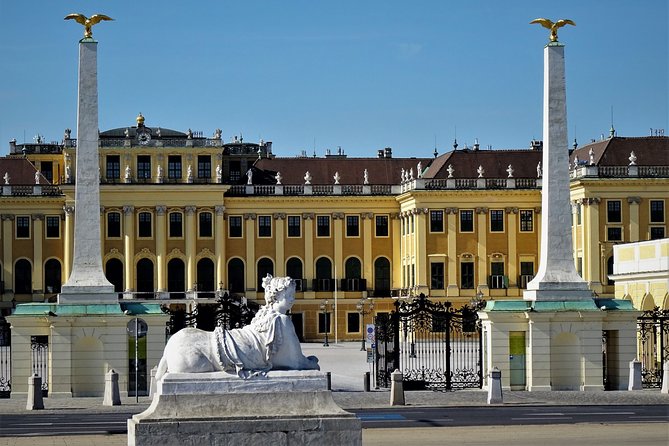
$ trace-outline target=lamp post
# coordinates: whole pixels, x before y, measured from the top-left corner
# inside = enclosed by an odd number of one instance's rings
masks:
[[[361,316],[361,322],[363,335],[361,345],[361,351],[366,351],[366,347],[365,336],[366,332],[365,328],[364,319],[365,315],[372,313],[374,308],[374,304],[372,299],[365,298],[361,298],[356,306],[357,310]],[[367,305],[367,311],[365,311],[365,305]]]
[[[321,312],[324,316],[324,325],[325,337],[323,345],[325,347],[329,346],[328,337],[328,333],[330,328],[329,319],[330,310],[331,304],[330,305],[327,299],[320,305]]]

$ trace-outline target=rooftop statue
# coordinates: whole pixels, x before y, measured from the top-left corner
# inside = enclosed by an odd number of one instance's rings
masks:
[[[82,14],[75,13],[67,15],[64,19],[66,20],[73,19],[80,24],[84,25],[85,29],[84,34],[84,38],[92,38],[92,26],[102,21],[113,21],[113,19],[105,15],[101,14],[96,14],[88,18]]]
[[[558,28],[562,27],[568,24],[573,26],[577,26],[572,20],[566,19],[561,19],[556,22],[552,22],[551,20],[544,18],[538,18],[531,21],[530,24],[534,24],[537,23],[550,30],[551,31],[549,39],[550,39],[550,42],[557,42],[558,40],[557,32]]]
[[[270,370],[319,370],[318,359],[314,356],[304,357],[291,320],[285,313],[293,306],[295,298],[295,281],[289,277],[273,277],[269,275],[261,281],[265,292],[266,305],[262,306],[249,325],[239,328],[227,330],[218,326],[212,333],[194,328],[184,328],[171,337],[166,346],[156,374],[156,381],[168,372],[179,373],[197,373],[223,371],[235,374],[244,379],[264,374]]]

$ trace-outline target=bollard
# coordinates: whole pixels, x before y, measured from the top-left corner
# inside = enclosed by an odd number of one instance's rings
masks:
[[[487,402],[489,404],[503,404],[503,399],[501,381],[501,371],[495,366],[489,373],[488,395]]]
[[[326,376],[327,390],[331,391],[331,372],[326,372]]]
[[[391,381],[390,404],[391,406],[400,405],[405,405],[405,400],[403,386],[403,374],[397,369],[391,373]]]
[[[630,370],[629,374],[628,391],[636,390],[642,390],[642,363],[635,359],[629,362],[629,368]]]
[[[151,369],[150,375],[151,375],[149,394],[149,397],[152,398],[156,390],[156,378],[155,378],[157,371],[158,366],[156,366]]]
[[[370,392],[370,372],[365,372],[363,378],[364,391],[366,392]]]
[[[665,361],[663,365],[663,378],[662,384],[661,393],[665,394],[669,394],[669,361]]]
[[[118,373],[113,370],[115,369],[110,369],[108,373],[105,374],[105,383],[103,403],[104,406],[114,406],[121,405],[121,402],[119,388],[119,377]]]
[[[42,378],[35,373],[28,378],[28,398],[26,408],[28,410],[37,410],[44,409],[43,399],[41,385],[42,387]]]

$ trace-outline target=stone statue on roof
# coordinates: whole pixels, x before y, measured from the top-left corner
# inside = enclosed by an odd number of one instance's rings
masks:
[[[220,164],[218,164],[216,168],[216,179],[217,183],[220,183],[222,180],[222,169]]]
[[[38,185],[40,184],[40,172],[38,171],[36,171],[34,176],[35,184]]]
[[[246,171],[247,179],[247,185],[251,185],[253,184],[252,181],[253,173],[252,169],[248,169],[247,173]]]
[[[537,178],[541,178],[542,176],[542,172],[541,161],[539,161],[537,165],[536,172],[537,170]]]
[[[453,175],[455,171],[454,167],[451,165],[453,164],[449,164],[447,170],[448,174],[448,178],[453,178]]]
[[[508,178],[513,178],[514,169],[513,168],[511,164],[509,164],[506,170],[507,174],[508,174]]]
[[[589,165],[594,165],[595,163],[594,154],[594,150],[591,148],[590,147],[589,154]]]
[[[579,165],[580,160],[579,159],[577,155],[575,155],[574,158],[574,168],[577,168]]]
[[[363,183],[364,185],[368,185],[369,183],[368,169],[364,169],[363,176]]]
[[[10,184],[10,177],[8,173],[9,172],[5,172],[4,176],[3,177],[5,186]]]
[[[483,178],[484,176],[485,171],[481,164],[477,169],[478,178]]]
[[[636,162],[637,158],[634,152],[635,151],[631,151],[629,158],[628,158],[630,162],[629,165],[636,165]]]
[[[339,171],[335,172],[334,176],[333,177],[335,186],[341,184],[339,183],[341,178],[339,172],[337,172]]]
[[[281,183],[282,177],[280,171],[276,174],[275,178],[277,186],[283,184]]]
[[[404,183],[406,180],[406,176],[404,168],[402,168],[400,173],[401,177],[401,183]]]
[[[419,161],[417,165],[417,178],[421,178],[423,177],[423,173],[422,162]]]
[[[413,168],[410,168],[409,171],[408,176],[408,180],[413,182],[414,178]]]
[[[219,140],[222,138],[222,130],[218,128],[217,128],[214,133],[214,139]]]
[[[305,185],[311,185],[312,177],[309,171],[306,171],[305,175],[304,176]]]

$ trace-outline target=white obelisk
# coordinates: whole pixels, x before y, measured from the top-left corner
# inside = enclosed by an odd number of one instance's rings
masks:
[[[543,146],[542,161],[543,169],[542,192],[542,211],[541,252],[538,271],[534,279],[528,283],[524,296],[525,300],[540,301],[568,301],[592,299],[592,294],[586,283],[577,273],[573,258],[569,180],[569,169],[566,98],[564,45],[556,41],[548,43],[544,50],[544,85]]]
[[[97,75],[97,42],[88,36],[79,41],[79,62],[76,165],[74,238],[74,247],[71,274],[58,297],[58,304],[69,303],[85,304],[106,303],[118,303],[118,298],[113,286],[106,278],[103,272],[101,250],[99,167],[98,140],[98,98]]]

